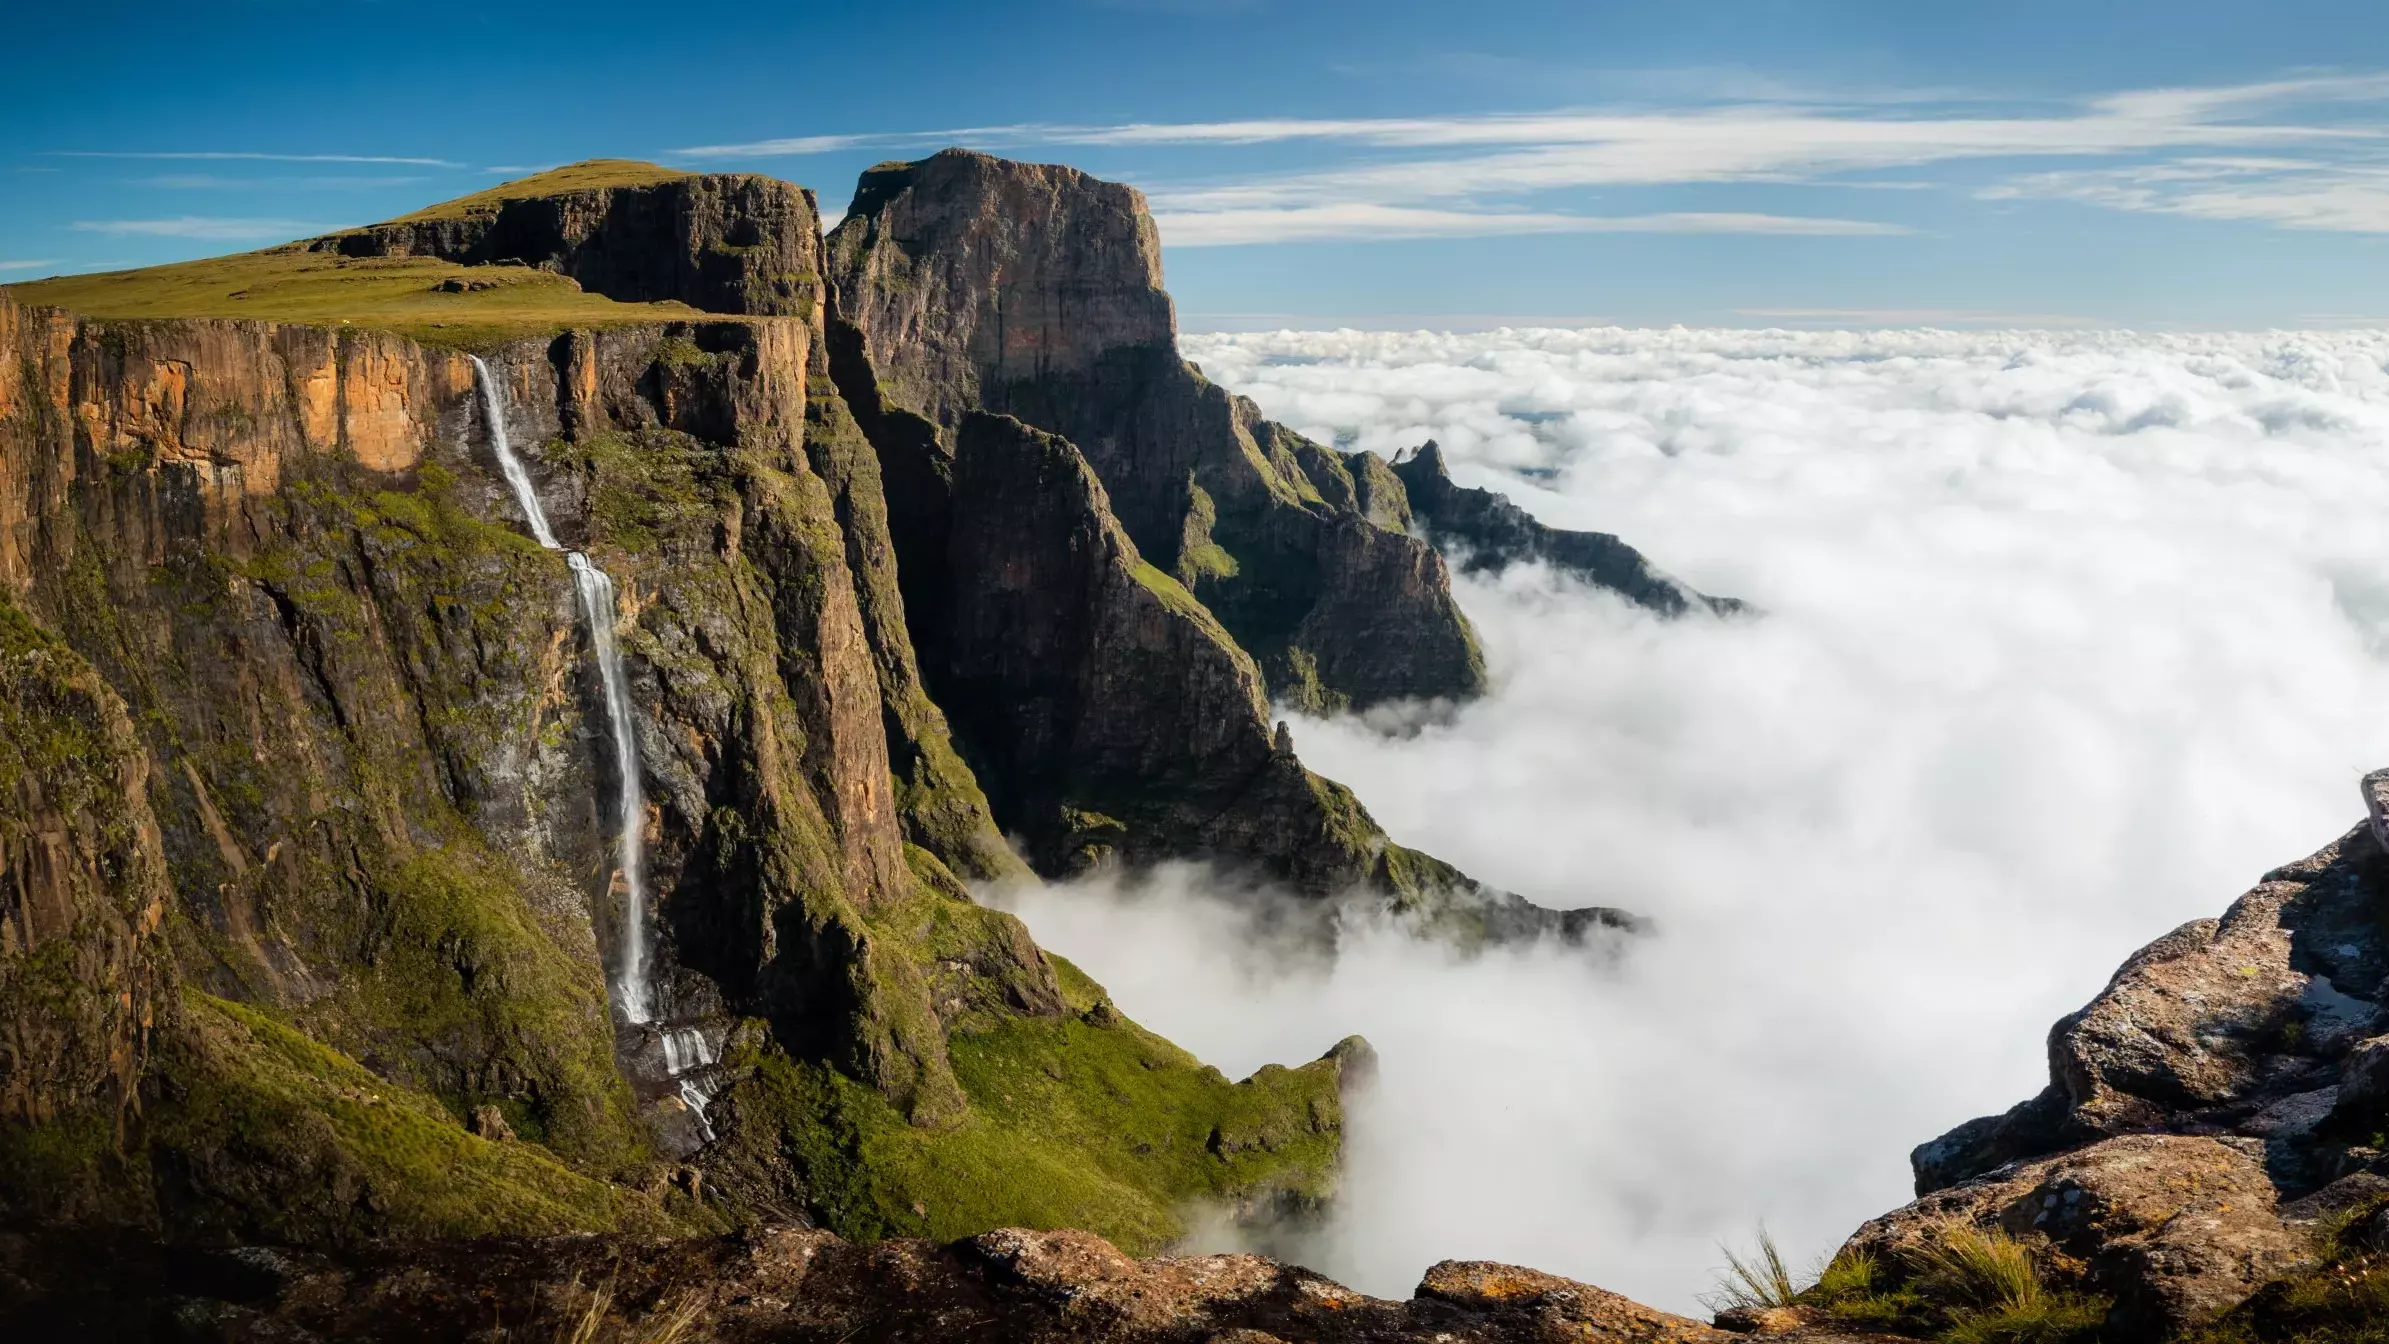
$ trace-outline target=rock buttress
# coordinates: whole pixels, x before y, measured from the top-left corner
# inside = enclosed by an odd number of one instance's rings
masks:
[[[1300,453],[1325,451],[1262,419],[1253,405],[1208,383],[1178,355],[1155,227],[1137,192],[1063,167],[1020,164],[954,149],[916,163],[883,165],[866,173],[829,246],[833,344],[844,326],[852,347],[832,363],[850,400],[905,412],[935,427],[947,460],[963,416],[975,408],[1009,415],[1076,443],[1110,495],[1120,523],[1148,561],[1192,591],[1255,659],[1272,695],[1318,710],[1402,698],[1468,697],[1484,688],[1483,662],[1434,551],[1358,508],[1324,498],[1301,469]]]
[[[1217,620],[1177,581],[1148,562],[1112,512],[1107,489],[1071,442],[1007,417],[974,411],[962,420],[953,467],[954,509],[938,609],[945,623],[920,638],[940,697],[976,760],[999,816],[1022,835],[1041,869],[1067,874],[1115,859],[1136,865],[1190,855],[1248,867],[1315,897],[1371,890],[1471,937],[1519,937],[1550,931],[1573,937],[1628,922],[1613,911],[1551,912],[1476,885],[1447,864],[1390,842],[1350,791],[1303,768],[1282,728],[1272,732],[1259,671]]]
[[[1739,599],[1708,596],[1657,569],[1637,549],[1611,534],[1549,528],[1499,493],[1454,485],[1439,446],[1430,440],[1415,453],[1389,467],[1371,453],[1354,453],[1347,460],[1354,474],[1388,472],[1403,490],[1405,512],[1439,545],[1456,547],[1466,572],[1500,571],[1514,564],[1541,562],[1665,617],[1700,612],[1731,616],[1749,610]]]

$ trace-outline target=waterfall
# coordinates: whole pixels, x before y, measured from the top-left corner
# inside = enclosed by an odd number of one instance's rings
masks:
[[[526,517],[533,537],[543,548],[559,551],[563,549],[551,531],[526,469],[512,449],[503,413],[503,402],[489,368],[478,355],[467,355],[475,371],[476,384],[483,404],[493,451],[505,479]]]
[[[579,551],[565,554],[600,669],[620,785],[618,800],[617,865],[625,891],[625,908],[614,995],[626,1019],[635,1026],[648,1023],[653,1017],[653,996],[649,976],[643,860],[644,803],[639,758],[631,721],[631,707],[621,657],[615,636],[616,594],[611,578]],[[565,551],[551,530],[526,468],[512,449],[505,424],[504,403],[490,369],[480,357],[470,355],[495,457],[538,543],[549,550]]]
[[[569,552],[567,560],[598,662],[620,779],[617,862],[626,894],[626,910],[618,969],[619,996],[626,1018],[634,1024],[650,1021],[654,999],[649,983],[643,852],[645,809],[637,746],[632,730],[630,698],[614,628],[617,610],[615,589],[610,577],[579,552]]]

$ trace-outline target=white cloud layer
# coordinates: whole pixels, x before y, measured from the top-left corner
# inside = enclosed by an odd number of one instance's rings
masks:
[[[1020,904],[1039,936],[1105,981],[1128,1011],[1232,1072],[1310,1057],[1357,1030],[1383,1054],[1383,1084],[1353,1115],[1347,1195],[1333,1227],[1296,1250],[1320,1267],[1380,1293],[1405,1293],[1429,1262],[1448,1256],[1519,1260],[1689,1311],[1725,1239],[1744,1240],[1761,1219],[1800,1255],[1823,1254],[1860,1221],[1907,1198],[1909,1146],[2039,1088],[2048,1023],[2085,1001],[2132,949],[2187,919],[2215,914],[2268,867],[2310,851],[2358,820],[2354,779],[2389,759],[2389,406],[2389,334],[2138,337],[2123,334],[1675,331],[1216,335],[1185,342],[1209,372],[1309,434],[1385,452],[1437,436],[1465,482],[1502,488],[1554,524],[1618,531],[1702,587],[1756,600],[1764,620],[1664,624],[1532,570],[1460,587],[1497,677],[1491,697],[1405,738],[1346,721],[1295,724],[1306,761],[1351,785],[1395,836],[1552,905],[1617,904],[1655,916],[1663,930],[1615,969],[1541,949],[1457,962],[1393,933],[1362,931],[1332,970],[1274,962],[1188,872],[1130,899],[1098,888],[1051,889]]]

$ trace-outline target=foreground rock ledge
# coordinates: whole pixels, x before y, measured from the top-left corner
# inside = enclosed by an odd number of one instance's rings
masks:
[[[0,1324],[18,1338],[152,1338],[252,1342],[472,1340],[693,1341],[1075,1341],[1210,1344],[1338,1344],[1368,1341],[1613,1341],[1617,1344],[1719,1344],[1738,1339],[1860,1340],[1826,1331],[1733,1335],[1561,1277],[1482,1261],[1437,1264],[1408,1301],[1380,1300],[1263,1256],[1232,1254],[1134,1259],[1089,1232],[1004,1229],[943,1246],[916,1239],[857,1246],[823,1231],[773,1228],[742,1237],[652,1241],[589,1237],[444,1243],[336,1257],[255,1247],[200,1251],[56,1237],[0,1236]]]

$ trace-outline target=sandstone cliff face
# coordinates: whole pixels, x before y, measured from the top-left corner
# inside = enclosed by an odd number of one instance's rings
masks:
[[[706,312],[810,317],[818,297],[818,214],[809,191],[759,174],[723,174],[685,177],[649,185],[612,187],[536,195],[384,224],[323,238],[312,246],[350,256],[428,256],[469,264],[510,263],[541,267],[573,277],[584,289],[626,302],[677,300]]]
[[[20,593],[32,584],[37,558],[57,559],[72,500],[96,477],[110,472],[154,482],[118,521],[127,541],[154,562],[177,531],[198,533],[223,544],[244,545],[241,501],[276,493],[287,461],[307,454],[342,453],[379,472],[412,469],[439,431],[439,407],[453,407],[470,383],[464,360],[386,335],[230,321],[96,325],[50,310],[24,310],[0,298],[0,423],[20,450],[0,459],[0,582]]]
[[[1408,513],[1439,545],[1458,549],[1467,572],[1498,571],[1516,563],[1541,562],[1665,617],[1700,612],[1728,615],[1748,610],[1741,600],[1708,596],[1658,570],[1638,551],[1614,535],[1549,528],[1498,493],[1458,487],[1451,480],[1438,445],[1430,440],[1413,455],[1386,468],[1403,486]],[[1382,468],[1372,454],[1351,454],[1355,473]]]
[[[1154,227],[1137,192],[1069,170],[951,150],[918,163],[885,165],[866,174],[829,247],[833,342],[845,340],[848,357],[833,364],[849,397],[919,417],[942,434],[912,451],[951,459],[953,434],[973,408],[1009,415],[1075,443],[1108,491],[1121,524],[1148,560],[1193,592],[1256,659],[1273,695],[1321,709],[1405,697],[1466,697],[1483,689],[1483,662],[1450,594],[1440,559],[1418,541],[1321,496],[1298,464],[1299,437],[1262,420],[1252,405],[1209,384],[1178,356]],[[940,466],[929,461],[910,474],[934,479]]]

